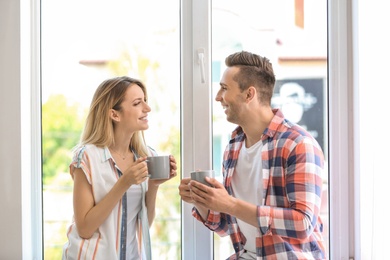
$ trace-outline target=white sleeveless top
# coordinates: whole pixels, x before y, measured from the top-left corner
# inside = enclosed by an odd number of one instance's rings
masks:
[[[146,181],[138,185],[132,185],[126,193],[126,206],[121,203],[124,198],[117,204],[107,218],[90,239],[84,239],[79,236],[74,221],[68,229],[67,235],[69,241],[64,245],[63,252],[63,259],[94,259],[98,260],[115,259],[122,259],[120,255],[121,239],[121,230],[125,224],[122,221],[124,214],[126,218],[127,233],[126,238],[126,260],[141,259],[151,260],[151,249],[150,242],[149,227],[145,202],[145,195],[148,188]],[[96,203],[102,200],[106,194],[110,191],[119,178],[118,170],[108,148],[99,148],[93,145],[85,145],[76,152],[70,166],[70,172],[72,176],[75,168],[81,168],[92,187],[94,199]]]

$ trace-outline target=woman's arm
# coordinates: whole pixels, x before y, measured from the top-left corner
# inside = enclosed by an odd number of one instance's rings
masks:
[[[147,170],[146,163],[143,162],[145,158],[140,158],[119,178],[112,188],[100,202],[96,204],[93,196],[92,187],[89,183],[82,169],[78,168],[75,169],[73,175],[74,182],[73,199],[74,215],[77,228],[80,237],[88,239],[92,236],[94,232],[98,229],[107,218],[113,209],[131,185],[140,183],[145,180]]]
[[[78,168],[73,172],[74,180],[73,203],[75,220],[78,232],[81,238],[89,239],[93,234],[106,219],[109,215],[115,206],[122,197],[127,188],[127,187],[120,178],[110,191],[99,203],[95,205],[92,189],[92,186],[88,182],[86,177],[82,169]]]

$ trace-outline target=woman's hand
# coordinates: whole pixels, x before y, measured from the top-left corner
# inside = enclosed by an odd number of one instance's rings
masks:
[[[131,185],[135,184],[136,185],[141,183],[147,179],[148,175],[148,170],[146,161],[145,161],[147,157],[140,157],[134,162],[123,172],[123,176],[122,176],[125,180],[127,184]]]
[[[163,183],[175,177],[176,177],[177,173],[177,167],[176,160],[173,155],[171,155],[169,156],[170,160],[170,174],[169,179],[159,179],[153,180],[155,179],[149,179],[149,184],[152,185],[158,186]]]

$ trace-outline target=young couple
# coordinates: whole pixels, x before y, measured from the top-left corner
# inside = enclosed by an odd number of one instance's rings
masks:
[[[229,56],[225,60],[227,67],[222,77],[219,90],[215,98],[224,108],[227,120],[237,125],[223,155],[223,183],[209,178],[210,187],[186,178],[181,179],[179,194],[184,202],[193,204],[193,215],[209,229],[222,236],[230,235],[235,253],[228,259],[326,259],[320,214],[324,156],[319,144],[307,131],[285,118],[280,110],[270,107],[275,83],[275,77],[271,63],[267,58],[242,50]],[[118,77],[103,82],[95,92],[80,143],[75,150],[70,172],[74,180],[74,222],[68,230],[68,243],[64,246],[63,259],[151,259],[149,228],[155,216],[155,205],[158,188],[165,180],[150,180],[148,176],[145,157],[156,153],[145,144],[142,132],[148,128],[147,114],[151,111],[147,101],[147,91],[141,81],[127,77]],[[176,176],[176,159],[171,155],[171,178]]]

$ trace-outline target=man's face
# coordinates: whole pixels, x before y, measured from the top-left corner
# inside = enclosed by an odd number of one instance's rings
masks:
[[[215,98],[216,101],[220,102],[223,108],[229,122],[240,125],[244,115],[243,111],[244,111],[245,100],[244,93],[241,92],[239,86],[237,82],[233,80],[234,75],[240,70],[236,67],[228,67],[225,71],[221,79],[220,84],[220,88]]]

